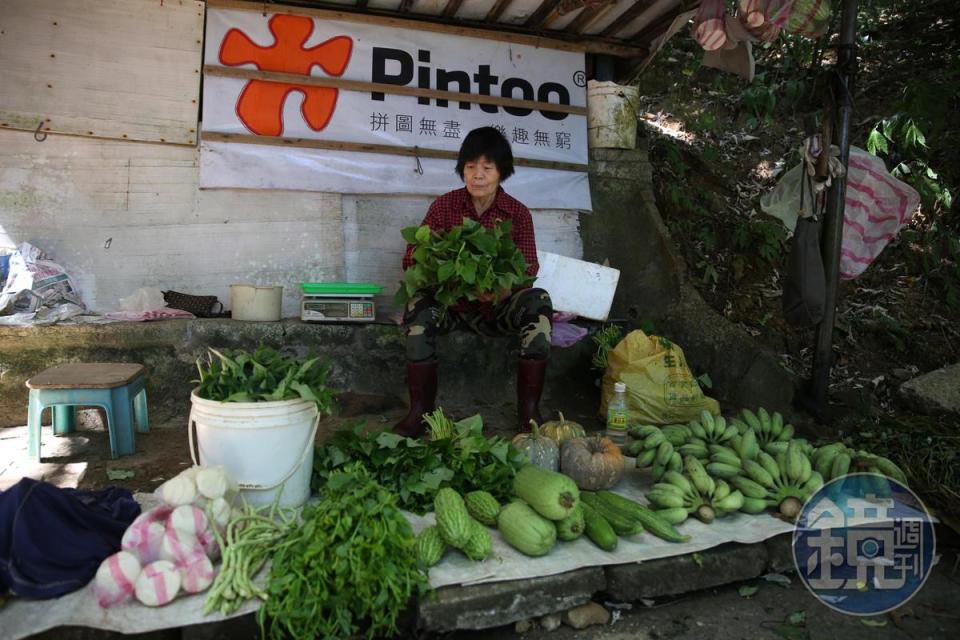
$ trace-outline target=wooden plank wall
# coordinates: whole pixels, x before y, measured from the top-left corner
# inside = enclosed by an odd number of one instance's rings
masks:
[[[196,140],[202,47],[204,2],[190,0],[3,0],[0,10],[0,114],[0,127],[34,131],[42,121],[42,130],[94,137],[163,142],[193,145]]]

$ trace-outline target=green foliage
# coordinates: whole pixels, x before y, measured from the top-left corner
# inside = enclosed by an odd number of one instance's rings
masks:
[[[777,102],[776,87],[765,83],[765,75],[761,73],[755,76],[753,83],[744,90],[741,95],[741,105],[748,113],[746,124],[748,128],[754,129],[762,125],[772,123]]]
[[[592,358],[592,368],[603,371],[607,369],[609,351],[616,347],[622,339],[623,335],[622,329],[616,325],[606,325],[595,334],[592,338],[593,342],[597,345],[597,350]]]
[[[427,591],[428,582],[414,554],[414,537],[410,524],[398,508],[396,496],[377,482],[361,465],[352,465],[331,474],[322,488],[319,503],[306,505],[302,513],[302,523],[288,532],[273,554],[266,599],[257,614],[263,638],[373,638],[397,635],[397,620],[413,598]]]
[[[751,218],[746,220],[738,221],[733,232],[734,245],[737,251],[753,257],[760,262],[764,262],[771,266],[777,265],[783,255],[786,238],[786,228],[777,220]]]
[[[480,295],[492,292],[511,291],[531,284],[534,279],[526,274],[528,265],[523,254],[514,243],[511,235],[512,225],[509,220],[491,228],[485,227],[468,217],[461,225],[444,232],[436,232],[425,226],[404,228],[402,234],[407,243],[414,245],[413,264],[406,270],[396,297],[397,304],[405,304],[420,289],[434,290],[436,301],[444,308],[463,300],[477,300]]]
[[[364,424],[340,430],[315,453],[312,484],[315,489],[322,488],[334,472],[353,462],[362,464],[381,484],[397,494],[401,508],[420,514],[432,510],[434,496],[441,487],[451,487],[462,495],[477,490],[489,491],[500,503],[512,498],[512,482],[516,471],[526,463],[526,457],[508,441],[498,437],[487,438],[482,435],[482,419],[477,415],[454,423],[451,436],[430,440],[406,438],[387,431],[364,434]]]
[[[299,398],[316,402],[321,413],[332,413],[335,391],[327,387],[327,378],[330,367],[330,362],[321,362],[319,356],[303,359],[287,356],[268,346],[260,345],[255,351],[233,350],[218,351],[210,347],[205,358],[198,358],[197,363],[200,379],[192,381],[199,384],[197,391],[198,396],[205,399],[223,402],[256,402],[290,400]]]

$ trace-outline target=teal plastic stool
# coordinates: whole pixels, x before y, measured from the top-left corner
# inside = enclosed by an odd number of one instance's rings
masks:
[[[28,456],[39,461],[41,446],[41,417],[45,408],[52,407],[54,434],[63,435],[75,430],[74,410],[75,406],[98,406],[105,409],[112,457],[135,454],[134,419],[139,432],[146,433],[149,429],[144,367],[139,364],[111,363],[69,363],[50,368],[29,379],[26,384],[29,389],[28,424]]]

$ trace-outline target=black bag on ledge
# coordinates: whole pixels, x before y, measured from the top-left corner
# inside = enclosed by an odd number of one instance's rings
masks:
[[[223,316],[223,306],[216,296],[199,296],[182,293],[174,291],[163,291],[164,299],[168,307],[183,310],[189,312],[198,317],[204,318],[217,317]]]

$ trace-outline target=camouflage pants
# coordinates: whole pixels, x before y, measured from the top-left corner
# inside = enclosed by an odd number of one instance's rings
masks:
[[[430,292],[420,291],[408,302],[404,317],[407,357],[409,361],[422,361],[436,358],[436,337],[456,329],[468,330],[483,336],[518,335],[520,342],[520,357],[547,358],[551,343],[552,303],[548,293],[543,289],[529,288],[514,292],[511,296],[493,306],[491,314],[458,312],[448,309],[444,314]]]

